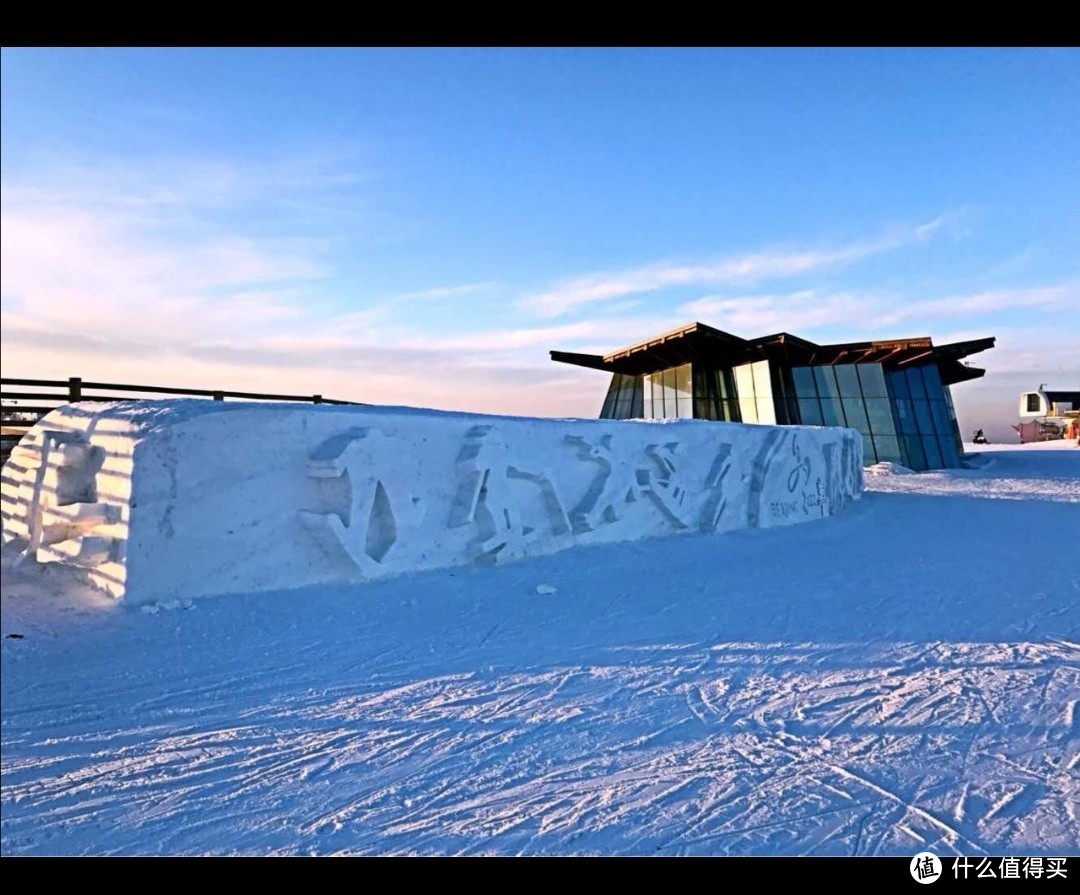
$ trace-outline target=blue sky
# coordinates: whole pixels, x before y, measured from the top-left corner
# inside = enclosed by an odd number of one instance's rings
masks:
[[[1080,50],[1050,49],[14,49],[2,51],[2,294],[4,374],[294,391],[376,402],[543,415],[596,416],[606,384],[602,374],[550,363],[549,348],[601,352],[695,319],[748,337],[783,330],[820,341],[929,335],[937,342],[995,334],[999,347],[972,359],[988,376],[953,390],[964,425],[1007,430],[1023,387],[1080,387]]]

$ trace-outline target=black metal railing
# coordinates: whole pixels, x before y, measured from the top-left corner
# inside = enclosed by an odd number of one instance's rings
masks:
[[[53,380],[0,377],[0,422],[5,429],[29,428],[48,412],[68,403],[92,401],[145,400],[164,395],[208,398],[218,401],[233,399],[263,401],[302,402],[317,404],[355,405],[359,402],[326,398],[321,395],[291,395],[222,390],[185,388],[85,381],[80,377],[71,377],[66,380]],[[31,390],[9,390],[13,386]]]

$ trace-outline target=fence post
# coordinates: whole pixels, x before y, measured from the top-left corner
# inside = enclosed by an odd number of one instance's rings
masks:
[[[317,394],[313,396],[313,403],[316,404],[321,404],[322,402],[322,396],[318,394]]]
[[[224,401],[224,393],[221,391],[215,391],[213,394],[213,401]]]
[[[72,402],[77,402],[81,400],[82,392],[82,381],[81,377],[69,377],[69,400]]]

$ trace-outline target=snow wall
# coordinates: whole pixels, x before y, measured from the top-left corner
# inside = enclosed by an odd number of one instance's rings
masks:
[[[3,541],[38,562],[77,565],[99,587],[132,603],[171,602],[209,595],[370,580],[413,571],[467,564],[490,565],[578,546],[686,533],[769,527],[823,519],[862,495],[862,440],[852,429],[747,425],[701,421],[630,421],[515,418],[372,406],[321,406],[180,400],[69,404],[48,414],[21,441],[2,470]]]

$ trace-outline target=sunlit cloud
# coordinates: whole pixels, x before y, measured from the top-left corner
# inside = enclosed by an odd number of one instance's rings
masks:
[[[1022,288],[987,290],[923,300],[907,300],[901,296],[870,292],[811,289],[775,294],[711,295],[680,305],[679,314],[743,335],[757,335],[783,330],[797,334],[828,327],[843,327],[851,333],[883,331],[916,320],[920,329],[926,329],[926,319],[961,318],[967,320],[996,312],[1026,309],[1042,312],[1080,308],[1080,282],[1068,281],[1063,283]]]
[[[908,302],[887,311],[879,311],[875,319],[878,324],[884,325],[915,318],[963,316],[975,315],[1007,310],[1016,310],[1033,308],[1045,311],[1055,309],[1080,309],[1080,280],[1058,284],[1017,288],[984,290],[972,293],[952,295],[936,299]]]
[[[400,343],[404,347],[438,347],[454,351],[483,352],[515,351],[527,348],[541,348],[546,349],[588,340],[602,339],[614,346],[624,341],[632,341],[660,329],[670,328],[671,324],[668,318],[650,318],[638,317],[617,319],[605,318],[579,321],[564,325],[487,330],[446,337],[430,336],[406,338]]]
[[[233,233],[156,243],[142,239],[121,221],[79,211],[57,210],[5,210],[0,217],[0,290],[5,298],[5,319],[12,315],[25,326],[48,326],[58,330],[111,335],[146,333],[169,337],[266,328],[296,320],[302,311],[293,301],[297,285],[322,278],[327,274],[317,261]]]
[[[836,248],[820,249],[763,251],[725,258],[715,262],[699,264],[660,263],[621,271],[600,272],[566,280],[545,291],[522,298],[518,307],[544,317],[556,317],[580,306],[675,287],[681,287],[750,284],[838,268],[876,255],[929,239],[947,220],[946,215],[911,229],[893,231],[877,238],[850,243]]]
[[[680,306],[679,310],[681,315],[748,337],[783,331],[800,334],[805,330],[860,318],[866,311],[865,300],[853,294],[842,292],[827,293],[813,288],[788,293],[723,296],[715,295],[703,297]]]
[[[441,286],[410,292],[396,294],[389,297],[387,301],[402,303],[436,301],[476,294],[490,289],[497,284],[493,281],[483,281],[450,286]]]

